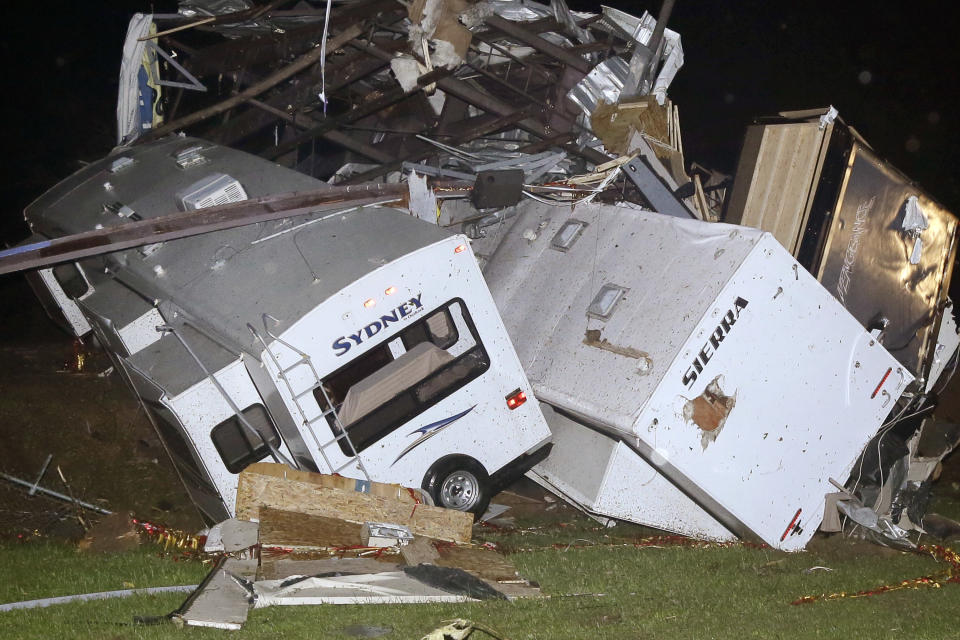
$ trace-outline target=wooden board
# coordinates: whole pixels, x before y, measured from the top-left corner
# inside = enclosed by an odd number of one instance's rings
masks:
[[[252,466],[240,473],[236,507],[237,517],[243,519],[260,519],[260,508],[265,507],[339,519],[360,524],[367,522],[384,522],[405,525],[415,534],[441,540],[460,542],[470,542],[473,520],[472,514],[402,501],[399,496],[389,497],[328,487],[318,484],[258,473]]]
[[[401,554],[406,564],[412,566],[424,563],[435,563],[440,557],[431,539],[422,537],[416,537],[410,543],[401,547]]]
[[[669,145],[670,133],[668,129],[668,113],[666,108],[659,105],[653,96],[644,96],[619,103],[607,104],[601,100],[591,116],[592,129],[603,142],[606,149],[621,155],[628,154],[631,137],[634,132],[642,133],[660,142],[665,146],[651,144],[656,155],[662,160],[670,155],[671,150],[665,147]]]
[[[362,525],[340,519],[281,510],[263,506],[259,511],[260,517],[260,544],[265,547],[276,546],[299,548],[345,547],[360,544]]]
[[[440,558],[433,563],[439,566],[463,569],[491,582],[518,580],[517,570],[508,557],[495,551],[479,547],[466,547],[439,545]]]
[[[338,475],[332,475],[295,470],[283,464],[261,462],[250,465],[244,471],[248,472],[312,484],[323,487],[339,489],[347,491],[356,491],[394,499],[401,503],[416,504],[416,493],[398,484],[391,484],[365,481]]]

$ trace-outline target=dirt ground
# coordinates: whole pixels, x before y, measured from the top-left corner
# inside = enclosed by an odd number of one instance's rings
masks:
[[[34,483],[48,455],[53,457],[39,485],[113,511],[131,511],[141,518],[193,531],[202,525],[159,441],[134,396],[117,373],[102,375],[111,364],[100,350],[77,344],[47,318],[22,278],[0,278],[0,328],[0,443],[0,472]],[[5,480],[0,480],[0,539],[39,535],[73,538],[83,534],[73,504],[34,494]],[[78,369],[78,354],[83,355],[83,367]],[[67,482],[60,480],[58,467]]]
[[[53,457],[39,485],[116,512],[129,512],[140,518],[188,531],[196,531],[203,526],[150,424],[131,391],[116,372],[107,373],[110,363],[104,354],[90,345],[81,345],[59,330],[46,316],[21,277],[0,277],[0,328],[0,444],[0,472],[34,483],[48,455]],[[0,541],[37,536],[74,539],[83,535],[75,507],[68,502],[34,494],[5,480],[0,480]],[[538,511],[549,520],[547,511],[565,507],[530,482],[525,480],[494,501],[512,506],[511,514],[522,517]],[[944,468],[943,475],[935,490],[936,506],[948,505],[946,515],[956,518],[960,513],[960,457],[952,455]],[[943,420],[960,420],[960,375],[943,396],[936,415]],[[102,517],[84,511],[87,521]],[[78,355],[83,357],[82,367],[78,366]],[[58,467],[67,482],[60,479]]]

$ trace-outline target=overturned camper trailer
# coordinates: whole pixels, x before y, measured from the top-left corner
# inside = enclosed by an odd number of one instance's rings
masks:
[[[546,413],[555,437],[554,453],[532,471],[536,479],[594,513],[706,538],[757,537],[776,548],[801,549],[819,526],[830,477],[845,480],[856,460],[914,377],[769,235],[749,228],[674,218],[626,207],[580,204],[571,211],[527,203],[485,268],[485,275],[538,398],[551,407]]]
[[[439,505],[482,512],[493,490],[544,458],[549,450],[549,431],[535,402],[524,403],[532,393],[465,237],[426,225],[402,211],[380,207],[355,207],[351,210],[268,222],[135,248],[64,264],[37,273],[35,283],[55,305],[49,307],[80,335],[89,326],[144,404],[195,503],[209,520],[218,521],[232,513],[239,471],[267,457],[305,469],[423,488]],[[37,240],[163,215],[173,209],[189,210],[276,192],[318,188],[318,181],[241,152],[192,139],[176,137],[132,148],[90,165],[47,192],[25,211]]]

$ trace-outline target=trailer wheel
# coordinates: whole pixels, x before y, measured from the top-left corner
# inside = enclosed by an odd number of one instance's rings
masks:
[[[489,476],[484,469],[477,461],[467,457],[454,457],[439,460],[427,474],[424,480],[423,487],[432,498],[436,506],[473,513],[477,518],[486,511],[491,495]]]

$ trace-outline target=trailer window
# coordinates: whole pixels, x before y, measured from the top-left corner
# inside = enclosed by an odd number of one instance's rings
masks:
[[[263,459],[269,455],[269,449],[263,440],[250,433],[241,423],[238,417],[234,415],[215,426],[211,431],[211,438],[228,471],[232,473],[238,473],[248,466]],[[276,449],[281,445],[279,435],[263,405],[255,404],[248,407],[241,412],[248,423],[266,440]]]
[[[216,491],[207,475],[203,466],[188,439],[184,429],[177,418],[166,406],[156,402],[144,400],[144,403],[154,418],[154,423],[176,466],[193,484],[199,486],[208,491]]]
[[[73,263],[64,263],[54,267],[52,271],[54,278],[67,296],[74,300],[78,299],[84,295],[89,291],[89,285],[77,265]]]
[[[228,516],[219,493],[209,476],[204,465],[194,449],[181,422],[169,408],[159,402],[143,399],[144,405],[152,416],[159,435],[163,441],[182,480],[195,505],[200,509],[205,521],[212,523],[221,521]]]
[[[489,368],[489,359],[468,311],[462,300],[457,298],[352,361],[323,380],[321,387],[315,388],[314,395],[321,409],[327,411],[327,397],[336,409],[340,420],[330,413],[327,420],[336,435],[341,427],[345,428],[358,453],[476,378]],[[347,455],[352,455],[347,439],[340,439],[340,449]]]

